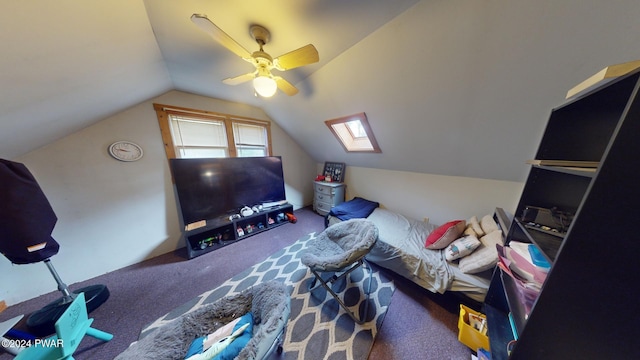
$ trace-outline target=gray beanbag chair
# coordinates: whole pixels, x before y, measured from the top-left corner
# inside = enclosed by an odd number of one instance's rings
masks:
[[[253,315],[254,322],[252,338],[235,359],[262,359],[276,348],[280,351],[285,328],[289,318],[290,310],[290,294],[285,284],[277,281],[271,281],[250,287],[238,294],[227,296],[181,316],[171,322],[156,329],[140,340],[134,343],[113,360],[148,360],[174,360],[183,359],[188,350],[191,343],[196,338],[210,334],[226,324],[250,311]]]

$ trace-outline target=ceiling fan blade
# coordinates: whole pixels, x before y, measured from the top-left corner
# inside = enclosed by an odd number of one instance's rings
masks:
[[[311,43],[307,45],[275,58],[273,62],[275,67],[276,68],[281,71],[287,70],[306,65],[314,63],[319,61],[319,57],[318,53],[316,49]]]
[[[273,77],[277,84],[278,89],[279,89],[286,94],[290,96],[296,95],[298,93],[298,89],[293,85],[286,80],[281,77],[277,76]]]
[[[222,82],[228,85],[237,85],[251,80],[255,78],[257,72],[251,72],[253,73],[249,73],[231,78],[224,79]]]
[[[191,17],[191,21],[200,28],[213,37],[213,39],[237,55],[243,58],[251,58],[251,53],[243,47],[227,34],[212,22],[210,21],[206,15],[198,14],[193,14]]]

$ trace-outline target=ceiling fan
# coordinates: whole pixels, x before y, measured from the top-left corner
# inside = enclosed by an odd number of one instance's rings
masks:
[[[263,51],[263,47],[270,39],[270,32],[265,28],[259,25],[251,25],[249,31],[252,36],[259,46],[259,50],[251,53],[242,46],[202,14],[192,14],[191,21],[214,38],[213,39],[246,61],[255,66],[255,71],[235,77],[224,79],[223,83],[230,85],[237,85],[252,80],[256,93],[263,97],[273,96],[278,89],[290,96],[297,94],[299,89],[280,76],[275,76],[270,72],[274,69],[284,71],[317,62],[319,58],[316,48],[310,44],[274,58],[267,53]]]

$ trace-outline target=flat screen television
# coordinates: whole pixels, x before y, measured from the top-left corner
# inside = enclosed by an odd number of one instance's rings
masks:
[[[286,200],[282,163],[280,156],[269,157],[211,158],[177,159],[170,159],[170,165],[178,198],[179,207],[185,225],[204,220],[209,220],[238,213],[242,207],[258,205],[268,202]]]

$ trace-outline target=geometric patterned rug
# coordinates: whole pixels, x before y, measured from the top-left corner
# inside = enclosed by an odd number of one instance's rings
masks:
[[[311,233],[272,255],[264,261],[242,272],[218,287],[200,295],[152,323],[142,330],[140,338],[177,317],[228,295],[234,294],[261,282],[272,280],[283,281],[291,290],[291,311],[284,341],[282,358],[287,360],[300,359],[323,359],[330,360],[367,359],[377,332],[381,326],[395,288],[392,280],[374,269],[371,284],[368,314],[364,314],[366,295],[363,290],[369,281],[369,269],[365,270],[361,267],[354,271],[342,281],[335,282],[332,289],[340,295],[347,306],[368,321],[363,324],[358,324],[340,307],[338,303],[322,286],[309,293],[308,288],[314,276],[300,260],[300,250],[305,249],[307,241],[315,238],[315,233]]]

